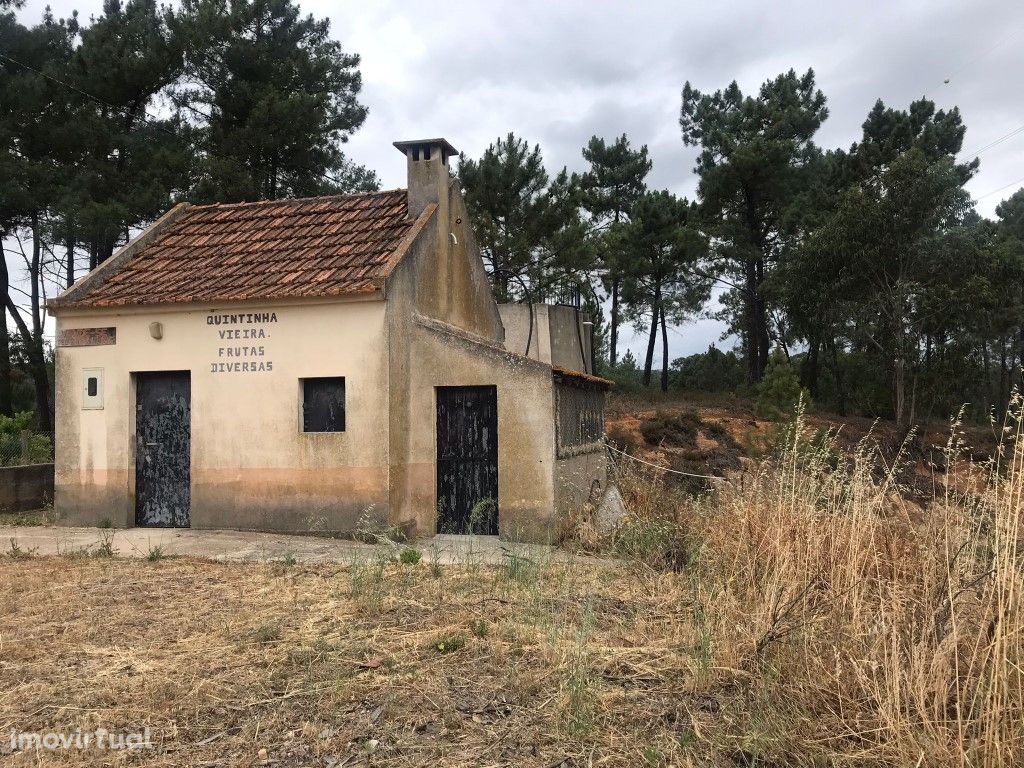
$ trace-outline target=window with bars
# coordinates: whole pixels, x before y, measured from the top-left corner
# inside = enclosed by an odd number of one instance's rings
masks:
[[[558,456],[571,455],[599,449],[604,432],[604,414],[605,392],[599,389],[580,387],[560,381],[556,386],[556,426],[558,450]]]

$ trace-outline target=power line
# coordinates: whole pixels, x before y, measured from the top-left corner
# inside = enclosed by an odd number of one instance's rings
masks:
[[[1024,183],[1024,177],[1018,179],[1003,186],[986,193],[975,199],[980,200],[986,198],[990,196],[998,193],[1010,187]]]
[[[1024,125],[1021,125],[983,146],[974,152],[968,155],[968,162],[976,158],[982,153],[1004,142],[1011,138],[1024,132]]]
[[[76,86],[18,60],[4,53],[0,53],[0,57],[16,65],[33,72],[55,83],[59,84],[111,109],[123,113],[127,113],[127,107],[118,107]],[[142,114],[142,119],[156,128],[172,136],[176,136],[176,134],[153,120],[144,108]]]

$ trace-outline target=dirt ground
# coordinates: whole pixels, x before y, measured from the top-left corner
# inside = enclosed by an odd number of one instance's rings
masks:
[[[145,560],[104,557],[18,557],[0,556],[0,761],[6,766],[64,765],[231,766],[545,766],[702,764],[709,747],[696,736],[706,718],[719,717],[720,704],[697,683],[689,610],[671,574],[635,573],[612,561],[559,562],[510,557],[498,568],[467,562],[459,566],[374,560],[338,565],[224,563],[186,559]],[[9,733],[91,732],[98,728],[133,734],[148,728],[151,747],[129,751],[11,749]]]
[[[606,432],[611,444],[652,463],[682,472],[734,478],[753,467],[757,461],[772,452],[783,434],[785,424],[756,416],[753,402],[731,394],[671,393],[667,395],[645,393],[634,395],[611,395],[606,416]],[[814,411],[805,414],[806,428],[833,436],[838,453],[849,456],[863,439],[871,441],[888,461],[901,464],[899,475],[904,492],[923,501],[931,497],[943,481],[947,462],[946,451],[952,428],[950,421],[936,421],[908,436],[889,421]],[[980,486],[985,476],[984,465],[996,447],[996,432],[990,427],[957,424],[956,436],[965,446],[959,455],[979,468],[972,476],[975,489]],[[677,477],[676,481],[694,491],[707,485],[691,478]]]

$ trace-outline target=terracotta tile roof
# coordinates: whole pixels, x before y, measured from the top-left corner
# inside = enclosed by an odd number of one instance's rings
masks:
[[[159,225],[119,264],[112,264],[53,302],[57,306],[106,307],[131,305],[333,296],[372,291],[393,265],[390,261],[415,224],[407,219],[407,195],[405,189],[378,193],[249,203],[188,206]]]

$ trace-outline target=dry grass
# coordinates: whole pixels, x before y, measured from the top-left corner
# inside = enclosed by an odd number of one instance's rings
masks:
[[[1009,766],[1024,755],[1024,624],[1019,605],[1024,576],[1021,511],[1024,488],[1024,435],[1018,418],[1007,423],[1005,449],[990,466],[990,479],[981,494],[953,490],[971,487],[978,467],[962,463],[961,431],[955,423],[945,452],[948,469],[926,511],[903,498],[900,457],[887,468],[867,440],[847,458],[837,452],[835,440],[811,432],[801,418],[786,434],[780,456],[696,503],[666,503],[666,485],[631,468],[621,478],[634,514],[619,535],[619,541],[650,541],[646,563],[683,564],[691,586],[695,622],[704,634],[707,658],[705,686],[723,700],[725,717],[701,733],[722,754],[744,765],[828,765]]]
[[[0,562],[0,752],[9,731],[150,730],[156,748],[132,753],[66,751],[1,757],[5,765],[550,766],[827,766],[1010,766],[1024,748],[1024,621],[1021,616],[1020,510],[1024,491],[1024,437],[1017,421],[984,493],[964,495],[942,486],[925,514],[903,503],[896,466],[882,467],[867,445],[840,462],[830,441],[809,441],[797,424],[781,456],[714,494],[690,501],[655,476],[625,473],[621,483],[632,514],[610,543],[623,559],[536,560],[513,554],[499,569],[468,560],[458,567],[438,567],[428,550],[418,564],[369,559],[342,566],[223,564],[190,560],[4,557]],[[960,488],[957,439],[949,444],[950,488]]]
[[[701,705],[690,693],[689,612],[672,583],[656,573],[638,579],[612,562],[538,562],[515,556],[499,569],[474,565],[432,569],[428,555],[417,565],[369,560],[346,567],[225,564],[199,561],[56,558],[2,559],[0,572],[0,751],[6,747],[9,731],[137,730],[149,726],[155,749],[132,753],[58,751],[44,756],[47,765],[260,765],[262,748],[272,765],[582,765],[599,760],[621,765],[680,758],[693,729],[689,711]],[[36,765],[37,756],[23,753],[1,758],[5,765]]]

